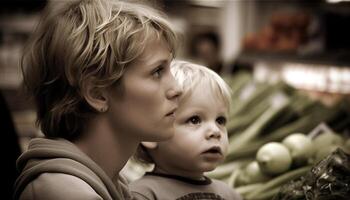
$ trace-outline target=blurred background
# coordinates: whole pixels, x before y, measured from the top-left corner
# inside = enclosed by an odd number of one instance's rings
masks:
[[[256,78],[268,81],[281,78],[290,84],[302,88],[346,94],[350,92],[350,24],[350,2],[337,0],[198,0],[141,0],[163,10],[170,18],[181,35],[182,42],[179,50],[178,57],[206,65],[221,74],[233,74],[237,71],[246,70],[255,73]],[[38,22],[41,11],[48,2],[44,0],[15,0],[1,2],[0,13],[0,88],[14,119],[16,128],[24,147],[27,139],[37,135],[38,130],[34,127],[35,116],[33,104],[21,94],[20,87],[22,79],[19,64],[22,49],[28,38]],[[309,73],[313,75],[302,78],[304,73]],[[327,73],[334,73],[332,77],[327,77]]]
[[[263,139],[268,133],[272,133],[309,116],[305,126],[293,127],[282,136],[298,131],[307,134],[323,122],[331,129],[348,139],[349,127],[350,60],[350,1],[343,0],[141,0],[163,10],[174,24],[182,39],[177,57],[206,65],[216,71],[226,79],[233,89],[234,108],[228,128],[230,136],[236,136],[242,133],[267,110],[271,110],[270,98],[281,101],[286,98],[290,98],[288,106],[289,110],[285,108],[278,112],[259,129],[262,135],[249,142],[258,141],[257,147],[270,140]],[[38,22],[42,10],[47,3],[45,0],[8,0],[0,2],[0,90],[4,100],[4,105],[13,121],[13,132],[16,136],[12,141],[19,141],[20,151],[25,150],[30,138],[40,136],[40,131],[35,125],[35,117],[34,104],[24,96],[21,90],[21,73],[19,62],[24,45]],[[280,116],[285,116],[287,112],[291,114],[282,121]],[[277,141],[283,139],[281,135],[272,140]],[[2,110],[1,119],[8,116]],[[250,155],[257,153],[255,148]],[[135,178],[138,174],[134,176],[130,175],[130,179]],[[5,138],[2,143],[9,143]],[[235,155],[229,159],[236,160]]]

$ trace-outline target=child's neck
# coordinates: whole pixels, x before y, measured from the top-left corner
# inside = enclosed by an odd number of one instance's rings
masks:
[[[155,166],[153,170],[153,172],[161,174],[174,175],[184,177],[195,180],[205,180],[204,173],[202,172],[184,171],[184,170],[166,169],[156,166]]]

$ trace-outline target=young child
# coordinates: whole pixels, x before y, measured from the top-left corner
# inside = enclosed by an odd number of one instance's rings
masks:
[[[137,160],[154,164],[154,168],[152,172],[147,172],[142,178],[130,184],[130,190],[137,199],[151,199],[172,200],[177,199],[181,200],[190,199],[217,199],[240,200],[241,198],[234,190],[224,183],[217,180],[212,180],[205,176],[204,173],[215,169],[218,164],[223,161],[227,152],[228,140],[226,124],[230,106],[230,88],[221,77],[210,69],[202,66],[182,61],[174,61],[171,65],[171,70],[183,91],[182,95],[179,99],[179,106],[177,110],[174,124],[175,132],[174,136],[169,140],[161,142],[143,142],[135,156]]]

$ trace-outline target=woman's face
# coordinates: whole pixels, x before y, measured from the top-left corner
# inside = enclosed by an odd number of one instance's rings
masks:
[[[116,131],[127,135],[127,137],[131,137],[136,140],[143,141],[162,141],[168,139],[174,135],[174,113],[178,105],[177,99],[181,92],[179,87],[170,71],[170,63],[172,59],[172,55],[166,42],[162,39],[156,39],[149,42],[140,58],[128,66],[118,86],[112,92],[111,101],[109,104],[109,119],[113,127]]]

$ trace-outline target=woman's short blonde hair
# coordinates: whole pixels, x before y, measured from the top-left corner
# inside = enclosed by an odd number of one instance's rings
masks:
[[[215,72],[207,67],[189,62],[183,61],[174,60],[171,64],[171,71],[179,85],[182,90],[182,94],[179,98],[179,103],[180,103],[191,95],[193,90],[198,89],[197,86],[202,85],[202,84],[210,90],[218,99],[218,101],[222,101],[227,107],[228,113],[231,106],[231,89],[229,85]],[[153,163],[153,159],[149,154],[147,150],[143,145],[140,144],[134,157],[135,160],[142,163],[149,164]]]
[[[39,24],[31,39],[31,43],[26,47],[22,60],[22,65],[25,89],[33,96],[38,110],[37,122],[40,126],[43,133],[49,137],[61,137],[71,140],[80,136],[84,123],[96,112],[85,102],[84,95],[86,85],[88,81],[98,88],[105,88],[116,84],[123,74],[126,68],[144,52],[147,42],[155,38],[164,38],[174,56],[177,37],[173,28],[166,18],[161,12],[146,5],[139,4],[116,0],[75,0],[73,1],[54,1],[49,3]]]

